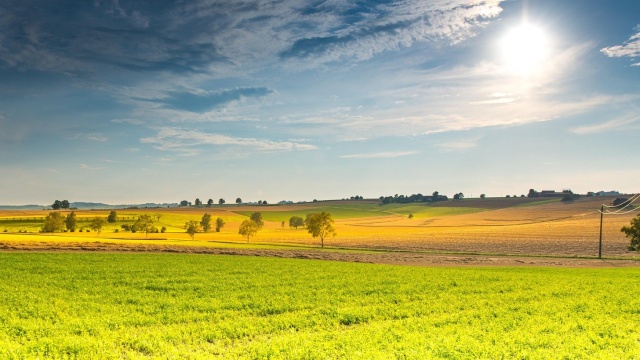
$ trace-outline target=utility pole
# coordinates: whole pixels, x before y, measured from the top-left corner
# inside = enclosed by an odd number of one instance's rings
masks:
[[[599,259],[602,259],[602,242],[603,224],[604,206],[605,205],[602,205],[600,211],[601,216],[600,219],[600,227],[599,246]]]

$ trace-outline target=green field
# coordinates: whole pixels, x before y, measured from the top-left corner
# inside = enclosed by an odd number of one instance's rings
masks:
[[[640,355],[640,269],[474,268],[428,268],[252,257],[158,254],[0,253],[0,359],[40,358],[356,358],[450,358],[584,358],[633,359]]]
[[[374,203],[364,203],[362,204],[336,205],[322,205],[302,207],[298,210],[280,211],[269,211],[273,209],[268,207],[261,211],[264,220],[280,222],[281,221],[288,221],[293,216],[299,216],[303,218],[309,213],[326,212],[331,214],[334,219],[351,219],[400,215],[405,216],[412,213],[416,218],[427,218],[439,216],[445,216],[467,214],[485,210],[471,207],[434,207],[429,204],[394,204],[382,205]],[[251,211],[239,211],[236,213],[249,216],[254,212]]]

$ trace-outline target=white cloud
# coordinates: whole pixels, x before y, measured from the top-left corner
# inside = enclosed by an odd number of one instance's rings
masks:
[[[635,115],[629,115],[610,120],[603,123],[591,125],[583,126],[572,129],[571,128],[571,132],[582,135],[595,134],[610,131],[627,129],[629,124],[630,125],[637,122],[640,120],[640,116],[633,114]]]
[[[631,36],[630,39],[624,42],[623,45],[618,45],[610,47],[606,47],[601,49],[602,53],[609,57],[629,57],[633,58],[640,57],[640,25],[636,28],[639,32]],[[633,65],[636,66],[640,65],[639,63]]]
[[[109,138],[103,135],[99,134],[89,134],[85,137],[88,139],[94,141],[102,142],[106,142],[110,139]]]
[[[242,138],[213,133],[207,133],[195,130],[184,130],[176,128],[163,127],[159,129],[155,136],[140,139],[141,143],[156,144],[156,148],[163,150],[181,152],[191,154],[198,152],[193,147],[204,146],[230,146],[246,148],[262,151],[312,150],[317,149],[315,145],[297,143],[286,141],[281,142],[251,138]]]
[[[358,154],[344,155],[340,156],[341,158],[352,159],[366,159],[389,158],[394,158],[408,156],[420,153],[416,151],[404,151],[402,152],[382,152],[374,153]]]

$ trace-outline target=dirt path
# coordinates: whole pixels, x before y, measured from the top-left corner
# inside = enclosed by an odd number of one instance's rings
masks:
[[[640,267],[640,261],[612,259],[575,258],[557,257],[500,256],[480,255],[434,254],[415,252],[349,252],[345,251],[304,249],[296,250],[239,249],[196,247],[173,245],[143,244],[87,243],[80,242],[74,243],[41,242],[37,243],[0,242],[0,251],[39,252],[125,252],[152,253],[183,253],[229,255],[260,256],[286,258],[312,259],[415,266],[532,266],[555,267],[586,267],[601,268],[624,267]]]

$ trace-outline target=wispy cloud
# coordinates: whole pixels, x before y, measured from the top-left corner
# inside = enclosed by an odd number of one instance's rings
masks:
[[[88,139],[93,141],[102,142],[106,142],[110,139],[109,138],[103,135],[99,134],[89,134],[85,137]]]
[[[640,121],[640,116],[634,114],[610,120],[603,123],[597,124],[578,127],[570,130],[574,133],[582,135],[596,134],[609,131],[622,130],[626,129],[630,125],[639,121]]]
[[[420,152],[414,151],[398,151],[396,152],[383,152],[371,153],[359,154],[343,155],[339,157],[349,159],[371,159],[390,158],[394,158],[415,155]]]
[[[0,4],[0,13],[13,14],[3,18],[3,29],[8,29],[0,51],[0,61],[11,67],[75,73],[87,71],[99,74],[108,68],[107,73],[119,70],[131,72],[151,72],[190,75],[198,74],[225,75],[248,69],[259,69],[286,61],[282,66],[306,66],[341,61],[357,61],[371,58],[375,54],[409,46],[415,42],[444,39],[448,43],[456,43],[472,36],[490,19],[494,19],[501,13],[500,0],[479,1],[475,0],[404,0],[390,3],[348,2],[285,1],[251,0],[240,2],[215,2],[200,0],[187,2],[124,2],[100,0],[89,2],[77,1],[63,12],[53,3],[40,0],[36,8],[29,2],[10,0]]]
[[[141,143],[156,144],[156,148],[161,150],[193,153],[198,151],[193,148],[204,146],[211,146],[240,147],[263,151],[313,150],[318,148],[315,145],[298,143],[286,141],[276,141],[236,137],[214,133],[207,133],[196,130],[187,130],[165,127],[158,130],[155,136],[140,139]]]
[[[640,25],[635,29],[639,32],[630,37],[630,39],[624,42],[623,45],[618,45],[601,49],[601,52],[610,57],[624,57],[635,58],[640,57]],[[633,66],[640,66],[640,63],[634,63]]]
[[[443,151],[448,152],[459,152],[468,150],[473,149],[477,147],[479,138],[471,139],[453,141],[438,143],[434,146]]]
[[[122,124],[137,125],[143,125],[144,123],[144,121],[137,119],[133,119],[123,118],[121,119],[112,119],[111,121],[114,123]]]
[[[80,169],[87,170],[101,170],[104,168],[100,167],[96,167],[81,163],[79,165]]]
[[[176,91],[168,92],[165,97],[159,98],[136,98],[136,100],[158,103],[169,108],[180,110],[185,110],[190,112],[201,113],[206,112],[214,108],[227,103],[240,100],[243,98],[249,98],[253,97],[258,98],[269,94],[273,91],[264,87],[255,87],[251,88],[245,88],[227,89],[219,91],[180,92]]]

